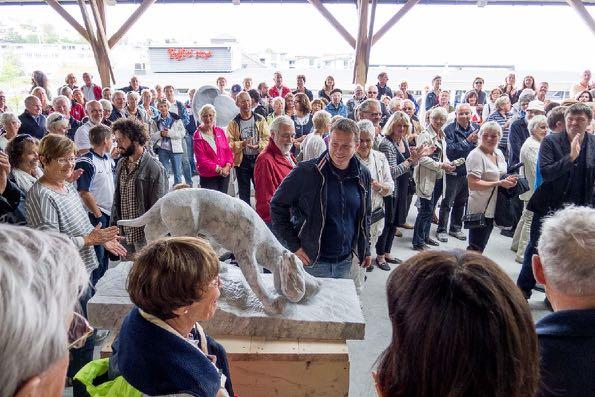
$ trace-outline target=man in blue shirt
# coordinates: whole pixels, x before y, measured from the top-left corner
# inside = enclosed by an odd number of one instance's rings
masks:
[[[543,221],[541,237],[539,239],[539,254],[533,256],[532,265],[536,280],[544,285],[547,297],[554,311],[537,322],[536,327],[540,350],[541,381],[537,396],[542,397],[551,396],[578,397],[594,395],[595,389],[595,260],[595,209],[587,207],[567,207]]]
[[[461,230],[462,226],[462,218],[464,214],[464,209],[469,195],[468,191],[466,167],[464,161],[456,169],[454,173],[446,173],[445,179],[446,185],[445,193],[440,205],[439,218],[437,232],[437,239],[442,242],[448,241],[446,234],[450,217],[450,226],[448,234],[462,241],[466,240],[465,233]],[[460,159],[465,159],[468,155],[477,145],[479,126],[475,123],[471,122],[471,109],[469,104],[465,103],[460,103],[455,110],[456,120],[445,128],[446,151],[447,157],[451,162]]]
[[[354,121],[347,119],[342,119],[333,124],[329,142],[329,149],[318,158],[299,163],[280,184],[270,202],[272,228],[279,241],[301,259],[307,272],[316,277],[335,278],[349,278],[353,252],[357,255],[360,265],[367,268],[371,263],[370,249],[371,177],[369,171],[354,155],[359,145],[359,129]]]
[[[331,91],[331,102],[327,105],[325,109],[330,113],[332,117],[339,115],[347,118],[348,114],[347,108],[342,102],[342,90],[336,88]]]

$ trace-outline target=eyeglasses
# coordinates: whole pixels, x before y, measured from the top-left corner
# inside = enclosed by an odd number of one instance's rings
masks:
[[[213,287],[217,288],[221,287],[222,283],[219,275],[217,275],[217,276],[210,284],[209,282],[209,287]]]
[[[483,82],[481,81],[476,81],[475,84],[479,84],[483,85]]]
[[[378,93],[379,92],[372,91],[368,91],[368,94],[372,94],[377,95]]]
[[[83,316],[76,312],[74,312],[72,321],[69,328],[68,335],[68,343],[67,348],[70,349],[74,348],[76,349],[80,348],[84,346],[88,338],[93,334],[94,330]]]
[[[362,112],[365,113],[369,114],[374,117],[378,117],[382,115],[382,113],[378,112]]]
[[[62,166],[67,164],[70,163],[74,164],[76,162],[76,158],[73,156],[74,157],[56,159],[56,160],[60,166],[61,164]]]

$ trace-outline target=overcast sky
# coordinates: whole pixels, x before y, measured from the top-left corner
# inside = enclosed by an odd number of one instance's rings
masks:
[[[371,54],[371,63],[416,64],[513,64],[520,69],[583,71],[586,67],[595,68],[595,37],[575,11],[566,6],[489,6],[482,8],[471,6],[433,6],[417,5],[373,47]],[[283,50],[295,55],[334,53],[347,53],[353,50],[313,7],[307,4],[290,4],[268,5],[247,3],[236,6],[229,4],[186,4],[152,5],[127,35],[132,42],[150,37],[157,42],[166,38],[175,38],[182,43],[186,41],[208,44],[210,38],[223,33],[235,36],[247,52],[255,52],[268,48]],[[1,9],[5,20],[50,23],[77,35],[49,6],[3,6]],[[357,32],[357,13],[354,5],[328,5],[329,9],[355,37]],[[137,6],[128,5],[108,6],[108,34],[112,34]],[[400,6],[382,5],[377,8],[376,30],[397,11]],[[76,19],[81,20],[79,7],[66,7]],[[587,8],[595,16],[595,6]]]

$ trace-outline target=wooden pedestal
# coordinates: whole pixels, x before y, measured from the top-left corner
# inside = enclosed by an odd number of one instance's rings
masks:
[[[347,346],[345,340],[280,339],[257,337],[213,337],[226,348],[235,393],[240,397],[285,396],[298,397],[314,396],[347,397],[349,389],[349,362]]]

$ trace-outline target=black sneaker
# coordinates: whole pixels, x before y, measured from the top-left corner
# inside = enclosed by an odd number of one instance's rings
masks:
[[[391,264],[401,264],[402,262],[402,260],[397,258],[387,258],[385,257],[386,262],[387,262]]]
[[[372,272],[374,270],[374,266],[372,263],[370,266],[366,268],[366,272]]]
[[[413,246],[413,250],[420,251],[420,252],[424,251],[429,248],[425,245],[423,244],[421,245],[415,245]]]

